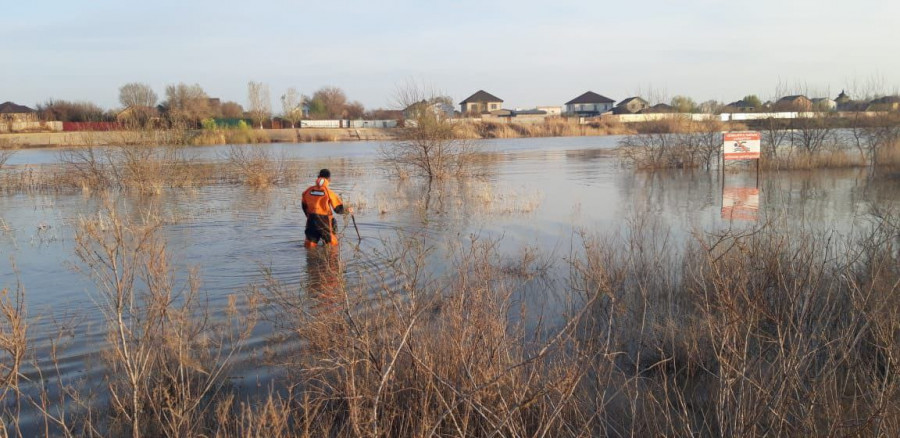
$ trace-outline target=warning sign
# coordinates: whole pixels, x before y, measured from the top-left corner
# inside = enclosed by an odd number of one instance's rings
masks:
[[[746,131],[740,132],[728,132],[724,133],[723,154],[725,160],[741,160],[760,159],[760,154],[761,134],[758,132]]]

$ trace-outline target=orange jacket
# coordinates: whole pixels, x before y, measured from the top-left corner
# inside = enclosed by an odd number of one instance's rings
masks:
[[[316,184],[306,189],[302,195],[302,207],[304,214],[308,217],[311,215],[332,216],[332,210],[339,214],[343,213],[344,209],[341,198],[328,188],[329,182],[327,178],[320,177],[316,179]]]

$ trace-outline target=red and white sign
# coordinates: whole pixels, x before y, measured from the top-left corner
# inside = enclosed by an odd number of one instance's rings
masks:
[[[728,132],[724,133],[723,150],[724,160],[741,160],[760,159],[760,154],[761,134],[758,132],[746,131],[740,132]]]
[[[731,220],[741,220],[756,221],[758,218],[759,202],[759,188],[750,188],[740,187],[738,188],[724,188],[723,195],[721,215],[722,219]]]

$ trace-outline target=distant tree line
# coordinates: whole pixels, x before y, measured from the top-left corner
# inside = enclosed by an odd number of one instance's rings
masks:
[[[279,114],[274,114],[268,84],[250,81],[248,85],[247,108],[235,101],[225,101],[212,97],[198,84],[181,83],[167,85],[162,101],[150,85],[138,82],[124,84],[119,89],[120,108],[106,110],[91,102],[50,99],[37,105],[37,111],[42,120],[69,122],[127,122],[143,126],[149,123],[166,126],[178,124],[189,127],[201,127],[204,120],[217,119],[244,119],[258,127],[270,124],[274,116],[281,119],[282,125],[294,127],[303,119],[396,119],[403,115],[398,110],[378,109],[367,111],[361,102],[349,100],[344,91],[338,87],[326,86],[317,90],[310,96],[302,94],[294,87],[290,87],[280,96],[281,110]]]

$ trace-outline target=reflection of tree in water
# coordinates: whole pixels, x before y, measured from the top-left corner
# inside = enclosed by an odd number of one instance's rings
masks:
[[[839,223],[850,226],[855,218],[861,214],[866,214],[866,205],[883,190],[871,190],[872,182],[868,180],[864,169],[840,170],[829,170],[822,169],[814,171],[795,171],[774,173],[761,176],[761,210],[771,218],[782,216],[789,220],[805,223],[817,223],[828,227]]]
[[[475,218],[492,213],[492,201],[495,194],[495,189],[486,178],[447,178],[440,180],[405,181],[397,185],[395,191],[388,199],[406,207],[421,224],[427,224],[430,229],[442,231],[462,230],[469,226]]]
[[[669,215],[671,220],[687,219],[685,216],[720,204],[721,186],[720,174],[713,172],[699,172],[679,170],[660,170],[662,171],[645,172],[641,171],[621,173],[618,185],[624,199],[631,203],[629,210]]]

